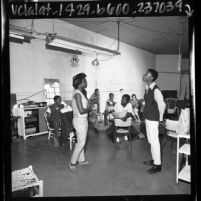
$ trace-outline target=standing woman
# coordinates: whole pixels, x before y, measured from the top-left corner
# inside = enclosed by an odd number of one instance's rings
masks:
[[[91,94],[90,100],[93,104],[94,109],[93,107],[93,109],[97,111],[98,114],[100,111],[100,93],[98,88],[97,87],[92,95]]]
[[[75,90],[74,91],[72,100],[73,118],[73,125],[76,131],[77,141],[70,160],[69,167],[73,172],[74,170],[75,172],[77,163],[80,165],[87,165],[90,163],[89,162],[85,160],[84,149],[85,144],[88,130],[88,113],[92,110],[92,106],[87,98],[86,91],[87,86],[86,75],[83,73],[79,73],[73,77],[73,86]]]

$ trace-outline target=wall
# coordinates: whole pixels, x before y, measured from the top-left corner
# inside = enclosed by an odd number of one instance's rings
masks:
[[[178,70],[178,55],[156,55],[156,68],[159,73],[159,76],[157,82],[161,90],[177,90],[179,93],[180,83],[180,73]]]
[[[16,93],[18,100],[26,97],[44,89],[43,86],[44,78],[54,78],[60,80],[61,95],[64,100],[69,100],[73,91],[72,82],[72,78],[76,73],[84,72],[87,74],[88,86],[88,94],[90,95],[97,86],[101,92],[101,110],[102,112],[109,92],[115,92],[115,100],[119,101],[121,95],[119,89],[123,88],[125,93],[133,94],[134,93],[140,98],[142,98],[144,93],[144,84],[142,80],[142,76],[148,67],[155,68],[156,62],[155,55],[146,51],[133,47],[123,43],[120,43],[120,49],[121,55],[112,57],[100,55],[98,57],[101,66],[97,67],[92,66],[91,61],[95,58],[95,54],[87,54],[79,56],[79,66],[73,68],[70,61],[73,55],[69,54],[45,49],[45,41],[43,35],[38,35],[38,39],[33,39],[30,44],[25,43],[21,44],[10,42],[10,59],[11,93]],[[33,26],[33,30],[42,33],[48,32],[50,33],[54,32],[61,36],[63,36],[111,49],[116,49],[116,44],[113,39],[108,38],[101,35],[59,20],[34,20]],[[18,26],[30,28],[32,21],[30,20],[10,20],[10,23]],[[45,101],[45,93],[42,92],[37,95],[30,98],[30,100],[39,101]]]

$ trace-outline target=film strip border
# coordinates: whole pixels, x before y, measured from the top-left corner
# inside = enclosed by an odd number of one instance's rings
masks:
[[[86,18],[109,17],[133,17],[140,16],[138,17],[147,16],[186,16],[191,17],[194,12],[193,5],[193,1],[187,0],[160,0],[156,1],[152,0],[149,1],[145,0],[120,0],[110,1],[107,0],[103,1],[75,1],[41,2],[9,2],[9,15],[11,19],[42,18],[78,18],[82,17]]]

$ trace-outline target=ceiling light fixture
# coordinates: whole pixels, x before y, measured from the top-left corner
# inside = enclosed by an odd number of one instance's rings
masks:
[[[97,67],[97,66],[101,65],[100,64],[98,60],[98,54],[96,52],[96,59],[94,59],[91,63],[92,65]]]
[[[93,60],[92,63],[93,66],[99,66],[100,65],[98,59],[97,58]]]
[[[60,36],[55,35],[57,34],[47,34],[47,44],[53,46],[57,47],[66,48],[73,50],[78,50],[84,52],[95,52],[101,54],[113,56],[116,55],[120,55],[120,52],[113,50],[112,50],[98,46],[94,45],[79,41],[67,38]]]
[[[31,39],[35,38],[30,34],[24,34],[20,32],[11,30],[9,33],[9,38],[11,42],[14,42],[23,44],[23,42],[30,43],[31,41]]]
[[[13,32],[10,32],[9,35],[9,37],[19,39],[24,40],[24,36],[18,34]]]
[[[73,55],[72,59],[71,60],[71,65],[73,66],[77,66],[79,62],[78,55]]]

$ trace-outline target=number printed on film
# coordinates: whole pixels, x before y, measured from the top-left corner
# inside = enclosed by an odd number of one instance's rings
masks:
[[[116,1],[93,1],[85,2],[87,1],[79,2],[70,2],[65,1],[61,2],[49,2],[47,3],[43,2],[21,3],[10,3],[11,18],[36,17],[73,17],[113,17],[144,16],[154,16],[161,15],[159,16],[168,15],[182,15],[190,13],[191,15],[193,12],[189,4],[186,4],[188,0],[160,0],[156,1],[130,0],[120,1],[122,2]]]

